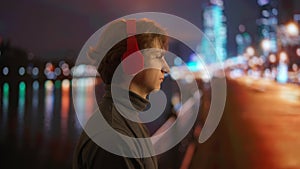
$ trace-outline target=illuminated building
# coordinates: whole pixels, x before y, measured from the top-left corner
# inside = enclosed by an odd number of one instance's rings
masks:
[[[227,36],[226,23],[225,25],[226,18],[223,13],[224,8],[222,0],[211,0],[209,6],[205,7],[203,15],[204,19],[203,27],[204,29],[204,33],[206,37],[203,38],[197,52],[202,56],[203,56],[206,63],[213,63],[219,61],[217,60],[223,61],[227,58],[226,43]]]
[[[276,0],[257,0],[257,2],[260,7],[260,17],[257,21],[259,36],[260,41],[267,40],[270,42],[270,46],[267,50],[263,48],[263,53],[266,57],[269,53],[273,53],[277,52],[277,37],[278,17],[278,1]]]
[[[246,50],[246,48],[250,46],[252,42],[252,39],[249,33],[245,31],[247,30],[246,29],[244,25],[239,25],[239,34],[236,35],[236,40],[235,38],[237,45],[237,55],[239,56],[243,55]]]

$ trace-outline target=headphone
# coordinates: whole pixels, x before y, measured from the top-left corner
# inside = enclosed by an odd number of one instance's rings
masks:
[[[126,21],[127,41],[127,49],[125,53],[123,55],[121,61],[122,66],[124,73],[128,74],[129,75],[133,75],[137,73],[143,69],[144,65],[144,58],[138,46],[137,40],[135,36],[136,32],[136,20],[128,20]],[[129,56],[132,55],[134,56]]]

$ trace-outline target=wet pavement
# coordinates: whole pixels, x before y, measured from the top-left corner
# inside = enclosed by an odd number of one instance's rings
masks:
[[[235,79],[228,79],[227,83],[228,87],[227,100],[225,110],[221,122],[212,137],[206,142],[202,144],[197,143],[195,151],[193,155],[190,167],[192,169],[266,169],[296,169],[300,168],[300,87],[292,84],[279,84],[272,81],[260,79],[254,79],[246,77]]]

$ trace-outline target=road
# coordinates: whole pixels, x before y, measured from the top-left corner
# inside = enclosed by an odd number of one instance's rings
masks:
[[[214,168],[223,169],[300,169],[300,87],[291,84],[285,85],[262,79],[252,79],[248,77],[243,77],[236,79],[229,79],[227,84],[228,86],[227,101],[223,117],[216,131],[208,141],[202,144],[197,143],[195,152],[192,159],[190,169],[210,169]]]

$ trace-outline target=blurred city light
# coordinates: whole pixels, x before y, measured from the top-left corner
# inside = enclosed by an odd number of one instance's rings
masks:
[[[58,66],[57,69],[56,67],[54,71],[56,76],[60,76],[61,74],[61,70]]]
[[[8,67],[4,67],[2,73],[3,71],[3,75],[8,75],[9,71]]]
[[[4,98],[8,98],[9,96],[9,84],[8,83],[4,83],[3,86],[3,96]]]
[[[286,29],[288,34],[291,36],[298,36],[299,32],[299,28],[298,27],[294,22],[290,22],[290,23],[286,25]]]
[[[271,41],[268,39],[263,39],[261,45],[262,49],[265,51],[270,51],[271,47]]]
[[[289,77],[288,76],[288,68],[287,61],[288,57],[286,53],[287,52],[281,52],[279,56],[279,63],[277,69],[278,69],[277,80],[280,83],[285,83],[287,82]]]
[[[57,89],[61,87],[61,81],[60,80],[56,80],[54,84],[55,88],[57,88]]]
[[[50,133],[51,132],[49,132],[52,126],[53,115],[54,105],[54,85],[52,81],[51,80],[47,80],[45,83],[46,92],[45,95],[44,101],[45,105],[44,116],[44,120],[43,122],[44,126],[43,128],[46,135],[44,136],[49,137]]]
[[[67,63],[63,62],[62,61],[60,66],[63,72],[64,77],[65,76],[69,76],[70,75],[70,71],[69,66]]]
[[[297,56],[300,56],[300,48],[297,48],[296,51]]]
[[[52,91],[53,89],[54,84],[53,83],[51,80],[46,80],[45,85],[45,89],[48,91]]]
[[[288,58],[287,53],[285,52],[280,52],[279,59],[280,62],[286,62]]]
[[[272,54],[269,56],[269,60],[271,63],[275,63],[276,61],[276,55]]]
[[[35,66],[32,70],[32,75],[34,76],[38,76],[39,73],[39,69],[36,67]]]
[[[21,96],[25,95],[26,91],[26,86],[25,81],[24,83],[23,81],[19,83],[19,96]]]
[[[4,83],[3,86],[2,100],[2,104],[3,120],[3,124],[1,125],[6,125],[7,120],[7,116],[9,104],[9,85],[8,83]]]
[[[69,89],[70,85],[70,81],[68,79],[64,79],[62,82],[62,92],[61,109],[61,124],[62,138],[65,140],[68,132],[68,119],[70,107],[70,93]]]
[[[36,79],[34,82],[33,80],[32,86],[34,90],[38,90],[39,88],[39,83]]]
[[[20,138],[22,138],[24,127],[24,118],[25,110],[26,94],[26,85],[24,81],[21,81],[19,84],[19,88],[18,105],[18,114],[17,119],[18,117],[18,123],[19,125],[17,129],[17,136]],[[19,139],[18,138],[19,143],[17,144],[22,144],[23,142]],[[25,69],[24,70],[25,72]]]
[[[64,79],[62,82],[62,89],[65,90],[69,90],[70,86],[70,81],[68,79]]]
[[[175,80],[178,80],[181,76],[180,72],[178,67],[171,67],[170,74],[171,78]]]
[[[295,72],[299,71],[298,70],[298,65],[294,63],[292,66],[292,70]]]
[[[257,3],[261,6],[263,6],[269,3],[269,0],[257,0]]]
[[[19,71],[19,75],[22,76],[25,74],[25,68],[24,67],[20,67],[18,73]]]
[[[176,57],[174,60],[174,64],[175,66],[179,66],[182,65],[183,62],[180,57]]]
[[[72,68],[71,73],[72,71],[72,76],[77,78],[78,77],[94,77],[99,76],[99,74],[97,70],[94,66],[90,65],[86,65],[82,64]]]
[[[51,62],[47,62],[49,63],[46,63],[44,71],[44,73],[48,80],[49,79],[55,79],[56,77],[56,75],[54,71],[55,70],[54,66]]]
[[[246,50],[246,54],[249,56],[254,56],[255,52],[255,49],[254,48],[250,46],[250,48],[249,46]]]

